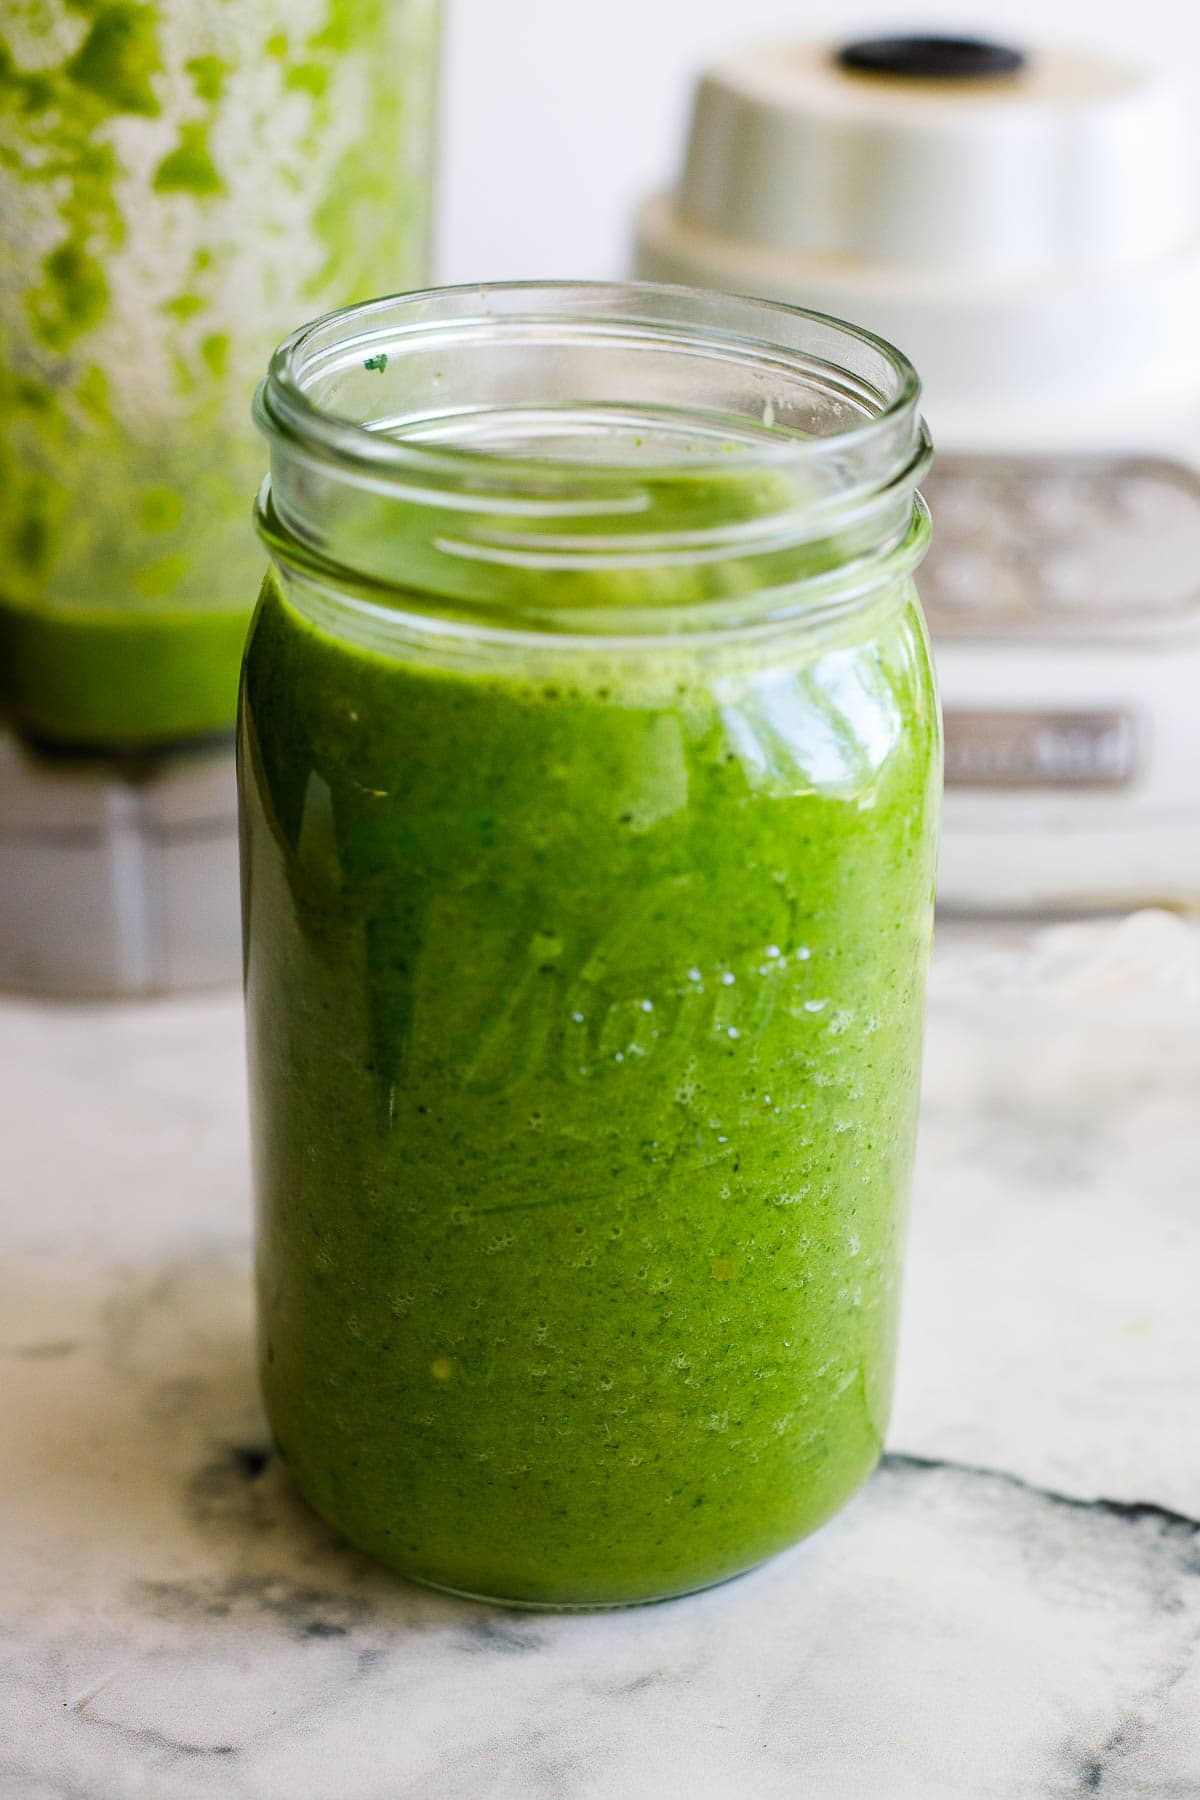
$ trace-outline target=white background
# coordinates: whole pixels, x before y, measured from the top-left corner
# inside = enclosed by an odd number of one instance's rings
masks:
[[[670,183],[680,156],[691,82],[698,68],[738,43],[767,36],[854,38],[887,27],[953,29],[1019,41],[1053,38],[1108,48],[1191,75],[1200,69],[1200,0],[909,0],[599,0],[447,0],[437,275],[442,281],[616,275],[627,272],[632,209],[642,193]]]

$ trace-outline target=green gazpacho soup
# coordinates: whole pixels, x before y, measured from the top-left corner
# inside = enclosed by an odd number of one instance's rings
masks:
[[[277,1445],[305,1496],[354,1542],[411,1576],[464,1592],[548,1605],[638,1601],[698,1588],[753,1565],[820,1525],[858,1488],[878,1458],[888,1417],[932,902],[940,734],[925,637],[911,582],[903,571],[847,604],[797,614],[772,631],[620,636],[449,630],[413,595],[340,602],[283,555],[261,595],[244,666],[241,744],[250,1062],[257,1166],[262,1383]],[[681,478],[673,524],[703,530],[711,486]],[[637,602],[638,573],[611,574],[613,607]],[[541,571],[524,576],[546,602],[575,578]],[[645,580],[669,611],[676,575]],[[590,601],[603,605],[605,575],[592,572]]]

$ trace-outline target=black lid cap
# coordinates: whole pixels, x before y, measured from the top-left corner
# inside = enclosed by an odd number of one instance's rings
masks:
[[[1017,73],[1027,64],[1024,53],[1013,47],[980,39],[930,35],[906,35],[862,40],[845,45],[836,54],[838,65],[852,72],[896,78],[943,81],[988,79]]]

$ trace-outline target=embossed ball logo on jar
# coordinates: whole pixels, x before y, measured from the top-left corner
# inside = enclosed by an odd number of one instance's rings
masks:
[[[715,930],[708,881],[697,871],[663,878],[635,895],[604,932],[550,918],[535,928],[498,921],[479,904],[490,882],[482,871],[425,919],[416,985],[411,1046],[415,1064],[424,1062],[424,1044],[437,1040],[442,1064],[463,1094],[512,1100],[544,1075],[582,1089],[602,1084],[625,1089],[644,1071],[659,1094],[665,1081],[682,1078],[694,1052],[717,1036],[735,1053],[751,1050],[810,952],[798,941],[789,898],[780,883],[763,883],[737,924],[736,937]],[[438,971],[466,964],[478,979],[454,984],[452,1001],[446,998]],[[678,944],[678,957],[664,969],[660,949],[665,926]]]
[[[563,1045],[563,1075],[575,1084],[603,1080],[653,1064],[660,1079],[665,1064],[682,1066],[701,1041],[716,1033],[732,1046],[753,1044],[772,1013],[786,961],[782,948],[791,938],[790,907],[779,888],[763,895],[750,926],[757,927],[753,941],[731,941],[712,954],[711,898],[703,875],[686,874],[668,879],[643,892],[583,961],[567,992],[568,1022]],[[647,946],[661,943],[663,925],[673,926],[680,953],[677,965],[666,972]]]

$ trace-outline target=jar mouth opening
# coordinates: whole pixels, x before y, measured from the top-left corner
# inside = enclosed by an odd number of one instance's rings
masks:
[[[921,388],[916,371],[905,355],[867,329],[785,303],[665,284],[560,281],[458,286],[398,295],[348,306],[301,327],[277,348],[255,400],[255,419],[268,437],[283,436],[314,457],[355,468],[376,481],[470,480],[473,491],[553,485],[556,473],[567,487],[618,485],[642,477],[692,475],[698,468],[728,466],[733,447],[741,471],[758,464],[775,471],[869,452],[883,440],[911,435]],[[538,421],[524,408],[529,435],[524,443],[481,429],[503,359],[519,371],[527,393],[535,366],[544,384]],[[684,379],[646,407],[607,374],[642,351],[652,352],[658,376],[672,358]],[[722,365],[738,376],[739,403],[705,404],[699,376],[720,389]],[[580,421],[604,435],[604,454],[583,446]],[[446,369],[466,363],[468,371],[456,381]]]
[[[795,608],[831,574],[894,571],[897,547],[924,541],[911,534],[915,488],[932,452],[918,409],[919,381],[907,358],[867,330],[787,305],[685,287],[563,282],[433,290],[360,304],[306,325],[279,348],[255,400],[255,417],[271,443],[271,475],[258,509],[259,529],[275,561],[341,578],[474,616],[521,613],[575,631],[584,615],[613,614],[613,630],[647,607],[677,614],[739,595],[789,592]]]

